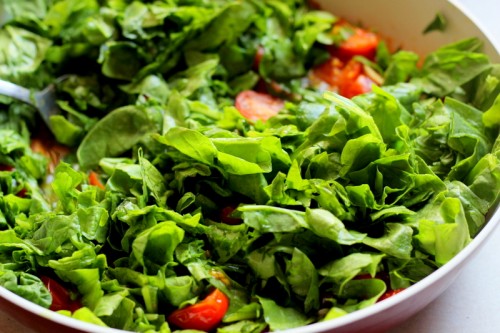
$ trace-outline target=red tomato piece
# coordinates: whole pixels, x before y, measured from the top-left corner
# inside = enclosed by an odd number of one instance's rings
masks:
[[[236,208],[232,206],[226,206],[228,207],[224,207],[221,211],[221,221],[226,224],[233,225],[241,224],[242,223],[242,219],[234,217],[231,216],[231,215],[235,210]]]
[[[357,77],[363,73],[363,65],[359,62],[352,60],[351,59],[345,66],[342,70],[342,84],[345,84],[346,82],[350,82],[354,81]]]
[[[21,198],[25,198],[27,193],[27,192],[26,188],[23,188],[15,195]]]
[[[371,91],[372,84],[374,83],[369,77],[364,74],[363,69],[363,65],[357,61],[351,60],[347,64],[343,69],[340,81],[339,94],[347,98],[351,98],[357,95]]]
[[[342,70],[343,64],[338,58],[333,57],[329,59],[329,60],[314,68],[312,72],[314,77],[319,79],[324,82],[328,83],[331,87],[335,88],[335,89],[339,87],[342,74]]]
[[[41,276],[41,280],[49,291],[52,297],[52,303],[50,307],[51,311],[68,310],[73,312],[82,307],[81,303],[77,300],[72,299],[68,290],[55,280],[51,278],[46,276]]]
[[[14,169],[14,167],[7,165],[0,164],[0,171],[13,171]]]
[[[355,28],[354,33],[339,45],[334,51],[334,55],[338,57],[342,60],[346,61],[350,59],[355,56],[363,56],[369,59],[373,60],[375,56],[378,44],[379,44],[379,37],[375,33],[359,28]]]
[[[261,61],[264,56],[264,52],[265,52],[263,47],[262,46],[258,46],[257,51],[254,58],[253,66],[254,70],[257,70],[257,72]]]
[[[406,288],[402,288],[398,289],[390,290],[384,293],[377,301],[378,302],[379,302],[395,295],[403,291]]]
[[[307,1],[308,6],[312,9],[317,10],[321,10],[321,5],[315,0],[311,0]]]
[[[360,274],[362,275],[358,275],[353,278],[355,280],[363,280],[371,279],[375,278],[373,277],[369,274]]]
[[[389,275],[385,272],[383,271],[381,271],[376,273],[375,277],[373,277],[369,274],[368,273],[355,276],[353,279],[356,280],[374,279],[372,278],[378,279],[383,281],[387,284],[385,285],[390,285],[390,279]]]
[[[97,187],[101,189],[105,189],[105,187],[100,181],[97,173],[93,171],[92,170],[89,174],[89,183],[92,185]]]
[[[235,106],[242,115],[242,116],[251,121],[255,121],[260,120],[265,121],[279,113],[279,112],[284,106],[284,101],[271,95],[250,90],[246,90],[238,94],[235,101]]]
[[[326,83],[330,86],[330,90],[334,91],[345,97],[350,98],[371,91],[372,86],[375,82],[364,73],[363,65],[357,61],[351,60],[344,66],[340,60],[334,57],[331,58],[331,59],[312,70],[313,79],[318,79]]]
[[[223,292],[218,289],[214,289],[206,298],[197,303],[174,311],[168,317],[168,322],[180,328],[196,330],[209,331],[216,327],[220,323],[228,308],[229,304],[229,299]]]

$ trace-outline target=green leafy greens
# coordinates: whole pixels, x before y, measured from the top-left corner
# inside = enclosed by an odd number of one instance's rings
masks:
[[[50,159],[30,148],[30,140],[38,136],[36,111],[2,96],[0,104],[0,286],[48,308],[52,297],[39,278],[45,274],[67,285],[82,302],[83,308],[60,313],[98,325],[140,332],[171,332],[174,327],[165,319],[173,310],[194,303],[213,287],[226,293],[231,304],[216,332],[226,333],[282,330],[342,316],[375,303],[388,289],[407,288],[445,264],[466,246],[485,224],[485,214],[497,204],[500,191],[500,68],[479,52],[480,41],[474,38],[447,45],[427,56],[419,68],[417,55],[405,50],[391,54],[381,46],[374,67],[386,83],[350,100],[333,93],[324,93],[305,84],[309,70],[329,57],[326,47],[343,38],[332,33],[333,15],[307,8],[305,1],[222,0],[204,1],[39,0],[30,2],[5,0],[0,6],[0,77],[38,90],[62,75],[69,76],[58,84],[58,102],[63,114],[51,118],[56,140],[72,149],[51,173],[47,171]],[[266,122],[248,122],[233,105],[239,92],[256,88],[260,83],[287,99],[283,111]],[[259,64],[253,62],[260,48],[266,50]],[[441,19],[428,28],[442,28]]]

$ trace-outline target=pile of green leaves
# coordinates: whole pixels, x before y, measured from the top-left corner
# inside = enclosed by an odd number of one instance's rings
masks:
[[[142,332],[172,332],[164,317],[181,305],[193,303],[211,287],[220,288],[230,299],[230,306],[218,333],[276,331],[331,319],[373,304],[388,289],[406,288],[426,277],[461,251],[483,227],[486,213],[497,203],[500,190],[500,68],[479,52],[480,42],[473,38],[443,47],[428,56],[421,67],[417,67],[418,56],[406,50],[390,54],[382,43],[375,63],[370,64],[385,80],[384,86],[350,100],[310,88],[304,80],[310,68],[328,58],[323,46],[335,43],[343,37],[332,35],[331,25],[337,19],[330,14],[308,9],[303,1],[235,1],[175,0],[153,1],[101,0],[4,0],[0,6],[0,77],[37,90],[65,73],[70,76],[59,85],[59,104],[64,114],[51,118],[56,139],[74,151],[47,176],[47,158],[31,151],[29,143],[37,121],[35,110],[6,98],[0,99],[0,166],[10,166],[0,171],[0,285],[44,307],[51,305],[51,297],[37,276],[48,275],[66,282],[81,296],[84,307],[66,315],[103,326]],[[260,79],[275,87],[289,99],[282,113],[264,123],[248,123],[233,106],[236,93],[254,88]],[[238,224],[221,223],[221,209],[236,206],[233,216],[243,222]],[[98,171],[106,186],[104,190],[89,184],[88,170]],[[253,60],[259,46],[266,51],[257,69]],[[372,279],[355,279],[368,273]]]

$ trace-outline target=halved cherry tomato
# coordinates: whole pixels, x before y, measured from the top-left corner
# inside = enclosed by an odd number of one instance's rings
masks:
[[[49,309],[55,311],[64,310],[68,310],[73,312],[82,307],[81,303],[77,300],[72,299],[68,290],[55,280],[51,278],[46,276],[41,276],[41,280],[49,291],[52,297],[52,303]]]
[[[98,175],[96,172],[92,171],[89,174],[89,183],[92,185],[97,187],[101,189],[105,189],[105,187],[101,182],[98,177]]]
[[[284,101],[271,95],[250,90],[246,90],[238,94],[235,101],[235,106],[242,115],[247,119],[251,121],[255,121],[260,120],[265,121],[274,116],[284,107]]]
[[[220,323],[228,308],[229,304],[229,299],[223,292],[218,289],[214,289],[205,299],[197,303],[174,311],[168,317],[168,322],[180,328],[196,330],[209,331],[216,327]]]
[[[402,288],[398,289],[390,290],[384,293],[377,301],[378,302],[379,302],[395,295],[403,291],[406,288]]]
[[[327,83],[330,87],[329,89],[336,92],[345,97],[350,98],[371,91],[374,81],[364,73],[363,65],[359,62],[351,59],[345,66],[339,59],[332,57],[331,59],[313,69],[312,74],[313,80],[318,79]]]
[[[343,69],[340,81],[339,90],[339,94],[345,97],[350,98],[371,91],[372,87],[374,83],[369,77],[364,74],[363,69],[363,65],[357,61],[351,60],[347,64]]]
[[[354,33],[341,43],[338,47],[333,49],[333,55],[344,61],[348,61],[355,56],[363,56],[369,59],[373,60],[375,56],[378,44],[379,44],[379,37],[375,33],[359,28],[354,28]]]
[[[372,91],[372,85],[375,83],[367,76],[361,73],[355,80],[341,86],[340,93],[343,96],[350,98],[368,92]]]
[[[331,87],[338,88],[341,83],[342,69],[344,65],[339,59],[335,57],[331,57],[330,59],[316,67],[312,71],[313,76],[319,79],[324,82],[328,83]]]
[[[233,225],[241,224],[242,223],[242,219],[230,216],[235,210],[236,208],[232,206],[225,206],[221,211],[220,217],[222,222],[226,224]]]

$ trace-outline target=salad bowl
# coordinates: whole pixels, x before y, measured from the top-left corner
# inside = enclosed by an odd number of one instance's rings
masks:
[[[352,0],[348,1],[336,0],[316,0],[319,6],[349,21],[374,29],[387,39],[390,48],[411,50],[423,55],[431,52],[441,46],[469,37],[479,37],[484,43],[483,49],[493,62],[500,62],[500,45],[495,45],[489,32],[484,29],[479,22],[474,21],[465,10],[453,1],[433,0],[392,1],[388,0]],[[487,215],[487,222],[482,229],[468,245],[444,265],[422,280],[399,293],[383,301],[333,320],[325,321],[283,331],[287,333],[315,333],[384,332],[407,320],[435,299],[449,287],[463,268],[479,251],[500,223],[500,209],[498,201]],[[0,288],[0,309],[23,325],[37,332],[86,332],[119,333],[125,331],[109,328],[105,328],[71,318],[54,312],[30,302],[3,288]],[[441,13],[448,23],[444,32],[436,31],[426,34],[421,33],[437,13]]]

